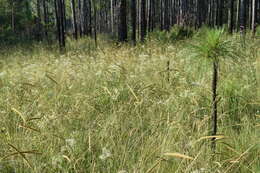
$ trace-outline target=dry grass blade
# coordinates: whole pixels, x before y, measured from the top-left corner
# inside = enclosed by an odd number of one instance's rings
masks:
[[[25,118],[21,112],[14,108],[11,108],[11,110],[20,116],[20,117],[23,121],[23,123],[26,123],[26,119]]]
[[[167,156],[169,156],[179,158],[191,160],[195,159],[194,158],[189,156],[178,153],[165,153],[162,155]]]
[[[165,159],[161,158],[159,159],[158,159],[154,165],[149,169],[145,172],[148,173],[149,173],[153,171],[161,162],[162,161]]]
[[[127,88],[128,87],[130,91],[133,95],[138,103],[139,101],[139,99],[138,98],[131,87],[127,84]]]
[[[20,151],[14,146],[12,144],[8,143],[9,146],[15,150],[18,154],[22,156],[22,157],[26,162],[31,169],[32,167],[32,166],[29,161],[26,157],[24,153]]]
[[[69,162],[71,162],[71,159],[67,156],[66,155],[62,155],[63,159],[64,158]]]
[[[236,159],[229,162],[232,163],[227,169],[224,173],[227,173],[234,165],[235,164],[240,162],[240,161],[243,157],[244,156],[254,147],[254,145],[250,147]]]
[[[101,87],[105,90],[104,91],[108,93],[111,98],[112,96],[112,95],[108,88],[106,87]]]
[[[14,152],[7,155],[1,158],[1,160],[3,160],[7,158],[21,153],[26,154],[38,154],[39,155],[43,153],[41,153],[36,150],[32,150],[30,151],[20,151],[20,153],[18,152]]]
[[[40,130],[30,127],[25,125],[19,124],[20,127],[31,130],[36,132],[41,133]]]
[[[228,137],[224,136],[215,135],[213,136],[206,136],[202,137],[197,141],[201,141],[202,140],[215,138],[217,140],[226,138]]]
[[[45,74],[46,77],[56,84],[59,85],[59,84],[54,78],[47,74]]]
[[[237,151],[229,144],[222,142],[223,145],[224,143],[224,145],[228,150],[233,152],[234,153],[239,154],[237,155],[241,154]]]

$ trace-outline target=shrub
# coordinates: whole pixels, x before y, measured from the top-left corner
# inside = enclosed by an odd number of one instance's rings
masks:
[[[169,35],[169,37],[170,41],[174,41],[186,39],[192,37],[194,33],[192,29],[188,27],[174,27],[170,30]]]

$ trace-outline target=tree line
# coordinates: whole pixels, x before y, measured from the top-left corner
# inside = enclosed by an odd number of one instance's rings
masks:
[[[175,25],[185,28],[191,28],[198,29],[203,26],[214,27],[226,27],[229,33],[238,32],[244,33],[250,29],[254,35],[257,26],[260,22],[260,4],[259,0],[0,0],[0,32],[9,31],[20,35],[31,36],[33,35],[35,39],[40,40],[55,38],[59,41],[60,48],[65,46],[66,35],[71,35],[76,39],[85,36],[90,36],[96,39],[98,33],[109,34],[121,42],[130,41],[134,43],[138,40],[145,41],[147,33],[157,30],[162,30],[169,31]]]

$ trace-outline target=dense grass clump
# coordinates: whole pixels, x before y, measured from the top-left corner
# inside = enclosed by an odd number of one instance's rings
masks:
[[[95,48],[92,40],[82,39],[77,42],[69,41],[66,53],[61,54],[55,51],[55,47],[50,47],[40,44],[36,44],[29,48],[20,46],[0,51],[0,126],[1,130],[0,151],[0,172],[7,173],[40,172],[44,173],[71,172],[79,173],[88,172],[98,173],[105,172],[117,173],[134,172],[138,173],[165,172],[206,172],[210,173],[225,172],[260,172],[260,138],[259,127],[260,101],[257,95],[259,80],[259,45],[257,40],[249,42],[246,48],[237,47],[237,51],[240,57],[234,61],[229,59],[221,61],[221,67],[219,75],[218,100],[219,122],[216,152],[213,157],[210,147],[210,130],[209,125],[211,110],[211,64],[202,58],[196,58],[190,50],[190,43],[196,43],[196,38],[174,43],[160,43],[152,38],[146,44],[133,47],[129,45],[116,45],[99,39],[99,47]],[[235,35],[231,40],[231,44],[237,44],[238,39]],[[166,64],[170,61],[169,70]]]

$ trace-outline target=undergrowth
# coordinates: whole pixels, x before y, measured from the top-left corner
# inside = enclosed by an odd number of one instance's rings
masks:
[[[257,95],[259,80],[259,47],[258,41],[248,41],[248,46],[244,48],[238,47],[236,51],[241,51],[241,56],[236,62],[228,60],[221,62],[218,96],[219,100],[219,132],[220,138],[217,142],[216,154],[211,153],[208,136],[210,131],[209,127],[211,104],[210,82],[211,78],[210,63],[202,59],[195,58],[189,48],[191,43],[196,41],[196,36],[192,39],[188,39],[172,43],[168,42],[163,43],[153,38],[145,44],[134,47],[128,44],[122,45],[108,43],[104,40],[99,40],[99,47],[95,48],[93,41],[89,39],[82,39],[77,42],[69,40],[67,51],[61,54],[53,47],[42,44],[36,44],[31,47],[20,46],[9,49],[1,50],[0,61],[0,136],[0,173],[21,173],[38,172],[45,173],[70,172],[81,173],[86,172],[101,173],[105,172],[118,173],[134,172],[139,173],[164,172],[223,173],[252,172],[259,173],[260,169],[259,97]],[[234,43],[239,41],[235,35],[232,39]],[[167,63],[169,60],[170,64],[168,71]]]

